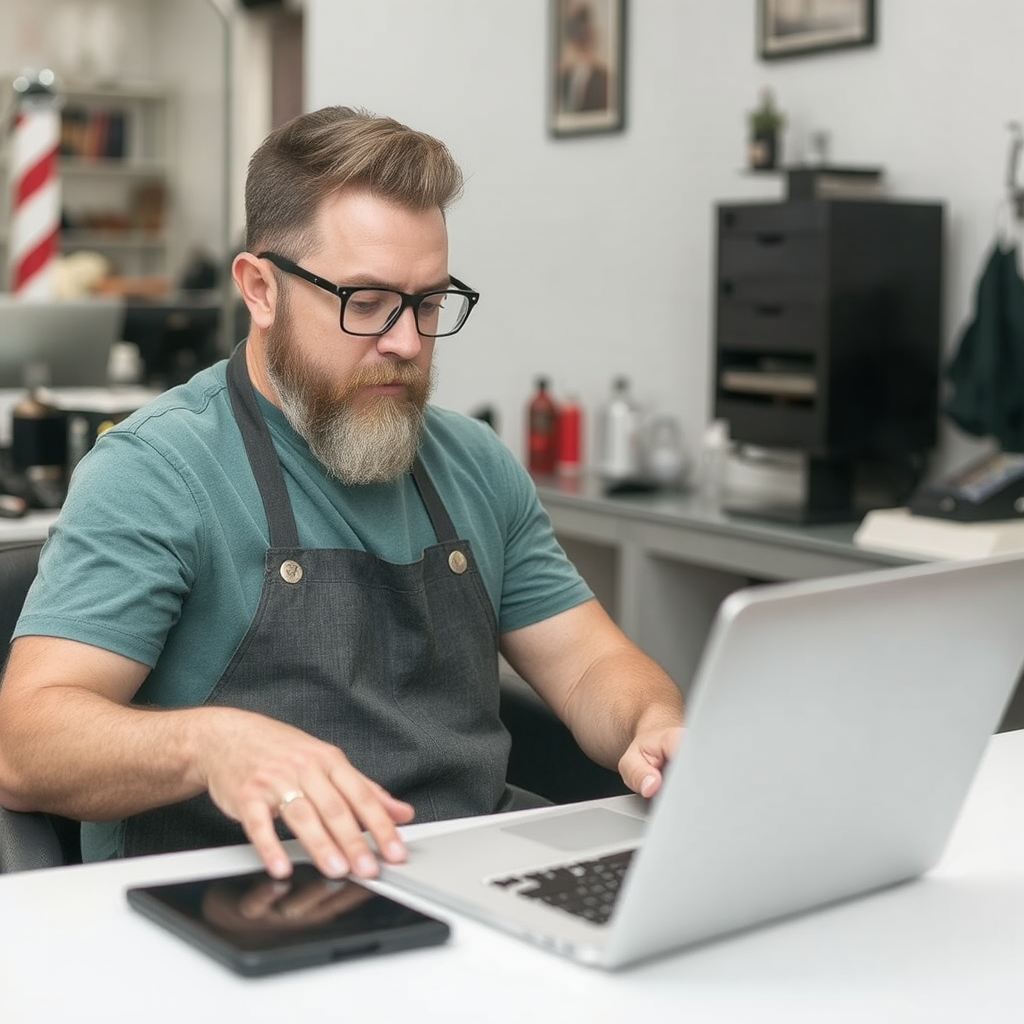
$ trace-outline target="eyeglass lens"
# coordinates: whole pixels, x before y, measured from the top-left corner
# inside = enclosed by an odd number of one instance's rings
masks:
[[[358,288],[350,294],[344,308],[341,328],[349,333],[369,335],[379,333],[387,327],[401,305],[402,299],[398,293],[384,289]],[[470,303],[466,297],[455,293],[441,291],[426,295],[420,300],[415,309],[418,332],[426,336],[441,336],[456,332],[468,314]]]

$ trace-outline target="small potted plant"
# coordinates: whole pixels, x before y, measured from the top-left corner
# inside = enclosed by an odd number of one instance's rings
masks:
[[[785,124],[785,117],[775,105],[772,89],[764,88],[761,93],[759,106],[748,114],[749,128],[748,159],[752,169],[770,169],[776,166],[779,153],[779,135]]]

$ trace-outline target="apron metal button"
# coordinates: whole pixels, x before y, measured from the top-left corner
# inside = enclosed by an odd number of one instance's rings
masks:
[[[468,566],[468,562],[465,555],[462,551],[456,550],[450,553],[448,560],[449,567],[454,574],[461,574],[465,572]]]
[[[293,560],[286,560],[281,565],[280,570],[280,574],[284,581],[290,584],[298,583],[302,578],[303,574],[303,570],[300,564]]]

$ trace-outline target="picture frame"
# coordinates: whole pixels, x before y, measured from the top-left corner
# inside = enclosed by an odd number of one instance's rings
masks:
[[[549,0],[550,38],[548,77],[548,126],[550,134],[556,137],[578,136],[622,131],[625,127],[625,99],[627,0]]]
[[[758,54],[762,60],[775,60],[849,48],[873,45],[876,40],[876,0],[758,0]]]

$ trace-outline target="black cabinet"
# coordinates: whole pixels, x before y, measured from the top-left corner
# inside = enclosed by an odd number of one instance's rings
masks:
[[[942,208],[939,204],[837,199],[718,205],[717,212],[717,259],[715,316],[714,415],[729,421],[731,436],[739,442],[804,452],[819,466],[828,464],[844,473],[854,460],[898,460],[925,452],[934,445],[937,431],[941,348]]]

